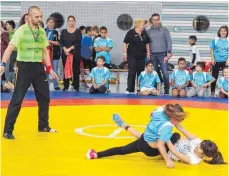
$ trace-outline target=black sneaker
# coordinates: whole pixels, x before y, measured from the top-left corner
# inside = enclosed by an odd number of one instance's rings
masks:
[[[49,132],[53,133],[58,132],[56,130],[49,127],[47,127],[43,129],[40,129],[37,131],[42,132]]]
[[[164,94],[165,95],[169,95],[169,91],[165,91]]]
[[[3,137],[7,139],[11,139],[11,140],[16,138],[11,134],[9,133],[5,133],[4,132]]]
[[[66,88],[64,88],[63,91],[68,91],[68,89]]]
[[[53,88],[58,91],[60,90],[62,90],[58,87]]]
[[[74,90],[76,91],[74,92],[80,92],[78,88]]]
[[[174,144],[180,139],[181,135],[178,133],[173,133],[172,137],[170,139],[171,143]]]

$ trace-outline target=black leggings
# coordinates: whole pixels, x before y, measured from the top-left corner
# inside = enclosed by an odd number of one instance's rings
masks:
[[[211,84],[211,91],[214,92],[215,92],[216,83],[217,81],[220,69],[222,69],[222,72],[225,66],[226,62],[216,62],[215,65],[212,66],[212,76],[217,80]]]
[[[100,152],[97,153],[98,158],[106,157],[116,155],[123,155],[140,152],[144,153],[146,156],[150,156],[152,157],[160,155],[159,149],[150,147],[148,143],[144,140],[144,134],[142,134],[142,136],[137,140],[125,146],[112,148],[104,151]],[[174,133],[170,140],[173,143],[171,144],[175,144],[180,138],[180,134],[178,133]],[[166,148],[167,152],[169,150],[166,144]]]
[[[157,148],[153,149],[155,148],[150,147],[146,141],[144,140],[143,135],[139,139],[125,146],[112,148],[105,151],[99,152],[97,153],[98,157],[98,158],[110,156],[117,155],[124,155],[133,153],[142,152],[147,156],[156,156],[160,155],[160,153]]]
[[[127,60],[128,62],[128,70],[127,87],[127,91],[130,92],[134,92],[135,90],[135,88],[136,84],[135,86],[136,74],[138,79],[138,76],[142,73],[140,72],[144,71],[145,65],[145,57],[141,58],[137,58],[132,56],[128,56]]]

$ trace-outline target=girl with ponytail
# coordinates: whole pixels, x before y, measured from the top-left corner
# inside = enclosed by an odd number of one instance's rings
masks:
[[[204,140],[202,141],[197,137],[193,134],[186,130],[181,124],[176,124],[178,125],[175,125],[178,130],[186,136],[186,139],[180,139],[175,145],[174,143],[175,150],[183,155],[184,155],[182,159],[179,159],[175,156],[169,150],[169,155],[172,159],[177,161],[180,160],[186,163],[193,164],[198,164],[205,158],[211,158],[211,160],[203,160],[206,162],[210,164],[225,164],[223,157],[221,153],[218,149],[218,147],[213,141],[209,140]]]

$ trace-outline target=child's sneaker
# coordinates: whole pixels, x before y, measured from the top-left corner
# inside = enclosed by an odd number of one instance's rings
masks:
[[[118,114],[113,114],[113,117],[112,118],[115,123],[120,127],[126,126],[125,125],[125,123],[124,122]]]
[[[87,152],[86,157],[89,159],[96,159],[96,151],[94,149],[91,149]]]
[[[86,82],[82,82],[82,86],[87,89],[89,88],[89,87]]]

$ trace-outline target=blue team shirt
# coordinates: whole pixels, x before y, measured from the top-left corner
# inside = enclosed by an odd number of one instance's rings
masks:
[[[155,88],[155,83],[160,83],[160,80],[158,75],[157,72],[153,71],[152,73],[147,73],[146,71],[142,71],[138,78],[138,79],[140,82],[140,89],[144,87],[149,88]]]
[[[144,140],[148,142],[155,142],[159,139],[165,142],[168,142],[172,136],[172,131],[174,126],[171,124],[167,116],[165,115],[163,107],[159,107],[153,111],[151,115],[151,119],[149,123],[146,127],[144,134]]]
[[[93,46],[92,45],[92,38],[85,35],[82,40],[81,43],[81,56],[86,59],[90,59],[90,58],[92,55],[92,51],[89,47]]]
[[[199,87],[201,87],[209,81],[212,81],[213,79],[213,77],[209,74],[205,72],[194,72],[191,76],[191,80]]]
[[[228,91],[228,80],[223,77],[222,76],[219,80],[218,78],[217,85],[218,83],[218,88],[221,88],[219,89],[223,88],[227,93]]]
[[[176,86],[183,86],[187,83],[186,82],[190,80],[190,75],[188,71],[187,70],[183,70],[177,69],[173,71],[171,77],[171,79],[173,79]]]
[[[110,70],[108,68],[104,67],[101,69],[97,68],[99,67],[94,67],[96,68],[93,68],[90,74],[91,77],[94,78],[95,84],[98,85],[102,83],[106,80],[107,80],[107,82],[105,86],[108,88],[108,82],[110,78]]]
[[[223,62],[227,61],[228,57],[228,47],[229,39],[227,38],[223,40],[221,38],[217,38],[213,40],[212,41],[210,47],[214,52],[214,58],[216,62]]]
[[[99,37],[95,39],[94,44],[94,48],[101,46],[106,47],[113,48],[113,44],[112,40],[108,38],[103,38]],[[105,63],[110,64],[111,62],[111,60],[110,53],[106,51],[97,51],[96,53],[96,57],[95,61],[97,61],[97,57],[100,56],[104,56],[105,58]]]

